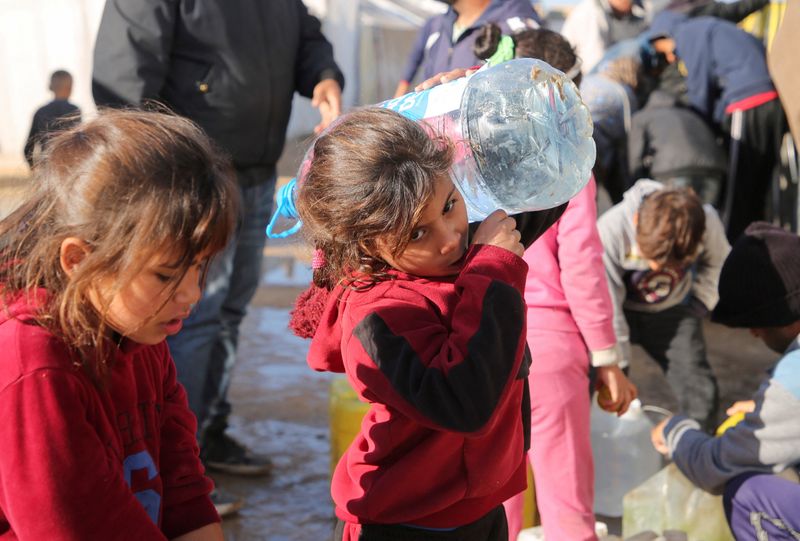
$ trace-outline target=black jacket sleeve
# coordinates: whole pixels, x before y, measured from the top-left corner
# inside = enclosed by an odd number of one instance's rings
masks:
[[[108,0],[105,5],[95,45],[92,84],[93,97],[98,106],[141,106],[146,100],[158,97],[169,69],[170,53],[178,10],[178,0]]]
[[[562,205],[551,209],[523,213],[512,216],[516,221],[517,228],[521,234],[521,242],[526,249],[562,216],[567,206],[567,202]],[[481,222],[470,223],[469,235],[471,239]]]
[[[761,9],[769,4],[771,0],[740,0],[735,2],[727,3],[719,1],[712,2],[694,9],[690,14],[692,16],[711,16],[737,23],[752,13]]]
[[[321,32],[320,20],[310,14],[301,0],[296,0],[301,34],[295,68],[296,88],[301,95],[310,98],[317,83],[325,79],[335,79],[341,88],[344,88],[344,76],[335,62],[331,45]]]

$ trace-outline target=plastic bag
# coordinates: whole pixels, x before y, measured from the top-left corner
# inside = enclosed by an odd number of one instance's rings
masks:
[[[631,536],[645,530],[661,531],[670,530],[680,530],[686,532],[690,541],[734,541],[724,514],[721,496],[714,496],[697,487],[683,475],[674,463],[664,468],[639,486],[627,493],[623,499],[623,537]]]

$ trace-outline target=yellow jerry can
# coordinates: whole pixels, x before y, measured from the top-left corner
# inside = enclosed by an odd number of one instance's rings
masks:
[[[360,400],[344,375],[336,375],[332,380],[330,386],[329,411],[330,415],[330,469],[332,473],[342,455],[358,433],[360,429],[363,417],[368,410],[369,406]],[[528,487],[525,493],[523,528],[531,527],[539,524],[539,520],[534,491],[532,473],[529,467],[528,472]]]

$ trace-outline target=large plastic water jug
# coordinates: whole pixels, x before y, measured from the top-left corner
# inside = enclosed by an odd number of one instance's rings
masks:
[[[510,214],[553,208],[568,201],[584,187],[590,176],[595,157],[591,117],[574,83],[561,72],[543,61],[525,58],[482,69],[470,76],[420,92],[415,92],[377,104],[421,123],[430,133],[448,137],[455,146],[455,160],[451,170],[452,179],[465,200],[470,222],[479,221],[500,207]],[[278,211],[267,230],[269,236],[281,236],[271,231],[277,215],[297,220],[293,202],[295,182],[291,182],[278,193]],[[312,156],[309,150],[300,167],[299,179]]]
[[[561,72],[541,60],[526,58],[509,61],[480,71],[471,76],[420,92],[413,93],[379,104],[427,125],[435,133],[446,136],[456,144],[456,158],[452,171],[453,179],[466,201],[470,221],[478,221],[500,207],[510,214],[556,207],[570,199],[587,183],[595,158],[591,117],[574,83]]]
[[[623,515],[623,498],[626,493],[639,485],[661,469],[662,458],[651,444],[650,432],[653,425],[644,412],[640,401],[636,399],[631,403],[627,412],[620,417],[602,410],[597,404],[597,400],[592,400],[591,421],[591,437],[595,469],[595,512],[604,516],[619,517]]]

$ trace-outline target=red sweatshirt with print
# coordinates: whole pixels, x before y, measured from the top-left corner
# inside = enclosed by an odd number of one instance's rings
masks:
[[[98,539],[160,540],[172,538],[220,520],[208,496],[214,484],[204,474],[195,439],[196,421],[188,406],[185,391],[176,379],[176,371],[165,341],[150,347],[126,341],[113,354],[110,381],[100,390],[82,370],[76,367],[65,345],[43,328],[32,323],[32,307],[22,299],[0,312],[0,503],[0,539],[29,539],[55,541]]]

